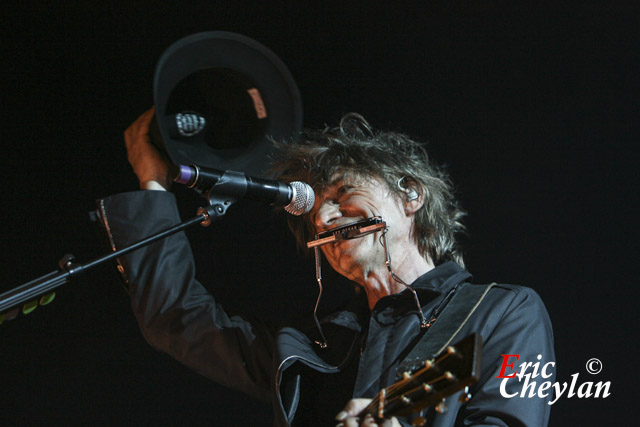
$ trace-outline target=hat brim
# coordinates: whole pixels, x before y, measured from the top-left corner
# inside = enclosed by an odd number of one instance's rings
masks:
[[[293,78],[284,63],[270,50],[261,44],[245,36],[229,32],[216,31],[195,34],[182,39],[171,45],[162,55],[157,64],[154,80],[154,101],[156,108],[156,121],[160,132],[162,147],[174,164],[195,164],[206,167],[239,171],[255,176],[264,176],[273,147],[270,139],[283,140],[297,136],[302,126],[302,104],[300,94]],[[179,138],[168,131],[179,110],[193,111],[206,116],[211,129],[196,138]]]

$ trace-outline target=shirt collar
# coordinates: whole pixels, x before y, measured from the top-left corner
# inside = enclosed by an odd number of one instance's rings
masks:
[[[453,261],[449,261],[439,265],[416,279],[411,285],[418,294],[421,304],[424,304],[433,299],[446,292],[458,283],[459,283],[473,276]],[[360,324],[372,314],[369,309],[367,299],[364,291],[362,291],[351,301],[346,310],[335,313],[326,317],[324,320],[333,323],[348,327],[352,329],[361,330]],[[381,299],[374,309],[373,314],[377,312],[384,311],[386,307],[394,306],[398,300],[405,298],[414,298],[409,294],[410,290],[406,290],[398,294],[387,296]],[[404,310],[413,308],[413,304],[407,304]]]
[[[458,283],[471,278],[472,276],[469,272],[465,270],[452,260],[439,265],[416,279],[411,285],[411,287],[417,290],[419,289],[433,291],[440,293],[446,292]]]
[[[447,292],[457,284],[471,277],[471,274],[454,262],[447,262],[439,265],[416,279],[410,286],[415,290],[421,305],[424,306],[441,295]],[[404,313],[415,309],[414,297],[409,289],[406,289],[399,293],[381,298],[373,309],[372,314],[380,319],[382,319],[378,316],[390,316],[394,318]],[[399,303],[406,300],[409,303]]]

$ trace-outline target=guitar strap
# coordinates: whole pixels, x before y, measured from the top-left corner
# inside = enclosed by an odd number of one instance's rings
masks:
[[[451,343],[489,291],[496,283],[485,285],[478,285],[466,283],[462,283],[429,329],[422,334],[418,342],[397,368],[399,374],[406,371],[413,371],[423,366],[425,360],[441,353]]]

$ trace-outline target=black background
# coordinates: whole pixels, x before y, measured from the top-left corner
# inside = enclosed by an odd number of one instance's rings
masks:
[[[506,282],[531,286],[542,295],[554,324],[559,382],[569,381],[578,372],[580,381],[611,381],[611,396],[605,399],[562,398],[553,406],[550,425],[625,425],[625,413],[629,413],[637,358],[631,351],[636,340],[637,180],[635,173],[638,111],[638,10],[618,2],[565,2],[525,7],[506,2],[421,2],[414,5],[365,3],[257,2],[104,2],[82,5],[2,1],[2,79],[1,141],[3,154],[2,215],[2,292],[55,269],[59,258],[69,251],[85,262],[106,250],[87,218],[96,198],[136,188],[137,182],[126,160],[122,130],[152,103],[152,79],[156,61],[171,42],[200,31],[223,30],[244,34],[268,46],[288,65],[302,93],[306,126],[334,125],[344,112],[359,111],[377,128],[400,130],[426,143],[433,157],[448,166],[468,215],[469,238],[465,242],[466,263],[476,282]],[[4,424],[109,423],[271,425],[271,407],[216,385],[151,349],[142,339],[113,267],[102,267],[61,288],[52,304],[0,326],[0,417]],[[316,291],[310,259],[300,260],[280,217],[273,219],[266,208],[244,203],[234,206],[224,221],[209,228],[190,231],[203,273],[217,284],[209,289],[227,306],[274,316],[311,312]],[[191,216],[201,201],[191,192],[177,190],[184,218]],[[349,296],[343,285],[329,286],[324,307]],[[594,356],[602,361],[603,371],[595,377],[585,371],[585,362]]]

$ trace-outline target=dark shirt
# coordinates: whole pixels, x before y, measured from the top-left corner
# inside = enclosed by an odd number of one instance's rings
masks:
[[[382,298],[370,314],[363,298],[355,298],[352,306],[324,318],[322,324],[330,348],[321,351],[313,342],[315,330],[297,326],[274,327],[250,315],[230,316],[225,311],[195,278],[195,269],[187,238],[181,233],[120,258],[120,269],[131,293],[132,307],[144,336],[151,345],[169,354],[189,367],[219,383],[273,403],[276,425],[312,425],[313,419],[321,420],[321,425],[332,425],[334,417],[350,397],[373,397],[380,389],[393,384],[398,364],[420,331],[418,309],[408,291]],[[548,422],[551,396],[527,398],[501,396],[499,374],[504,354],[520,354],[520,361],[535,362],[540,353],[542,364],[555,361],[551,325],[545,307],[536,293],[529,288],[512,285],[496,285],[457,334],[461,337],[474,333],[480,334],[484,343],[480,381],[470,390],[473,396],[468,403],[459,403],[457,395],[447,399],[448,413],[438,414],[429,409],[428,425],[437,427],[459,425],[543,426]],[[99,213],[114,248],[120,248],[180,221],[172,193],[152,191],[141,191],[118,195],[99,201]],[[453,262],[441,264],[412,283],[418,293],[423,312],[428,316],[452,287],[461,282],[470,280],[471,275]],[[510,379],[506,391],[512,394],[521,392],[522,383]]]

